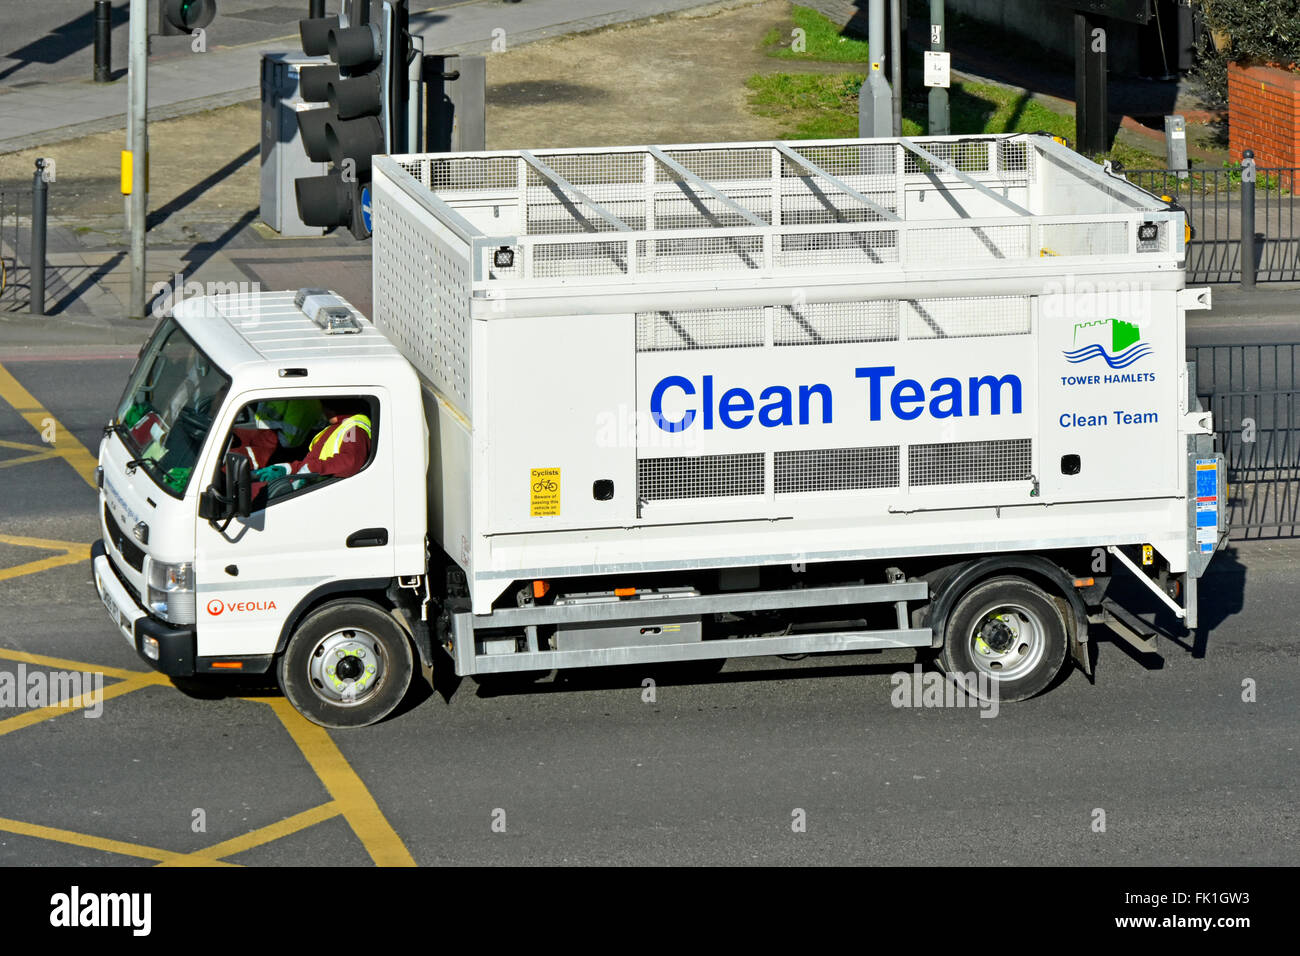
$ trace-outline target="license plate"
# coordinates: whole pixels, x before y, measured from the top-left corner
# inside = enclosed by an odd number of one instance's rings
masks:
[[[128,631],[128,625],[121,610],[113,599],[110,593],[104,586],[100,574],[96,571],[95,581],[101,600],[113,622],[128,640],[132,638]]]

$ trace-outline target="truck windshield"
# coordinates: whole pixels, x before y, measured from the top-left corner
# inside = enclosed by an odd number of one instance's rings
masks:
[[[181,497],[187,489],[192,471],[212,424],[230,386],[231,379],[211,362],[170,316],[162,322],[140,356],[114,418],[115,429],[135,459],[159,486],[175,497]]]

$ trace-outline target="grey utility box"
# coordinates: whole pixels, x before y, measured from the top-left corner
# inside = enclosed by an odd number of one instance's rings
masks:
[[[329,63],[328,57],[308,57],[301,53],[285,52],[281,53],[263,52],[261,64],[261,100],[262,108],[260,214],[263,221],[282,236],[321,236],[325,229],[305,225],[299,217],[294,190],[295,179],[326,174],[330,165],[309,161],[300,137],[296,114],[299,109],[310,108],[301,98],[299,86],[299,70],[305,66]]]

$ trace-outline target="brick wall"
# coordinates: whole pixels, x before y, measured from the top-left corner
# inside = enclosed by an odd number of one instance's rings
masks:
[[[1231,63],[1228,69],[1230,143],[1230,156],[1240,161],[1244,148],[1254,149],[1257,167],[1300,167],[1300,74],[1272,67],[1258,66],[1243,68]]]

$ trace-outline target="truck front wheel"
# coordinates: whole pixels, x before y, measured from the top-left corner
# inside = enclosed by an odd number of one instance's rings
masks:
[[[280,688],[294,707],[308,719],[329,729],[368,726],[384,718],[400,703],[409,687],[415,667],[410,640],[390,614],[378,606],[363,600],[336,601],[312,611],[296,628],[276,666]]]
[[[961,676],[963,685],[974,691],[986,687],[1002,701],[1020,701],[1044,691],[1061,671],[1067,652],[1067,630],[1058,602],[1036,585],[1020,577],[1003,576],[978,583],[959,599],[949,615],[939,662],[945,673]]]

